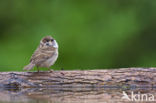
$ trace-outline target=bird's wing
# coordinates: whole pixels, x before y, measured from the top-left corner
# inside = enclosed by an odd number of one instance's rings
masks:
[[[30,62],[34,64],[39,64],[45,61],[54,55],[56,53],[54,51],[48,52],[43,52],[40,50],[36,50],[32,56]]]

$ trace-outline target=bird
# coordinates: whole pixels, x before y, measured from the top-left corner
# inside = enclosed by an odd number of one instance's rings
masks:
[[[39,71],[39,67],[49,68],[48,69],[51,72],[53,72],[52,68],[51,70],[50,68],[56,61],[58,57],[58,44],[55,39],[51,36],[46,36],[42,38],[39,45],[31,57],[30,61],[31,62],[22,69],[25,70],[30,70],[34,68],[36,66],[37,68],[38,73]]]

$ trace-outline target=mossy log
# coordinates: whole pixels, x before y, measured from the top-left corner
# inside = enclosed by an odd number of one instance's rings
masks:
[[[156,68],[121,68],[121,69],[101,70],[84,70],[64,71],[56,71],[52,72],[52,73],[47,71],[41,72],[0,72],[0,87],[3,88],[57,88],[65,89],[78,88],[82,88],[80,89],[89,88],[149,88],[155,88],[156,86]]]

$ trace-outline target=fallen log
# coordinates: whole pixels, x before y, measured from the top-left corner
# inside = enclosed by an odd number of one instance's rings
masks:
[[[156,68],[123,68],[121,69],[101,70],[86,70],[62,71],[56,71],[52,72],[52,73],[47,71],[39,72],[0,72],[0,87],[3,88],[14,88],[18,89],[23,88],[57,88],[66,90],[70,90],[72,89],[77,90],[75,88],[85,89],[88,88],[126,88],[124,89],[133,88],[155,88],[156,86]]]

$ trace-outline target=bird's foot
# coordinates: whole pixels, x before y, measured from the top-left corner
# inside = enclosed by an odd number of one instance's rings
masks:
[[[37,70],[37,74],[38,73],[41,71]]]
[[[65,75],[63,72],[60,72],[60,74]]]
[[[51,73],[55,71],[53,69],[49,69],[50,74]]]

